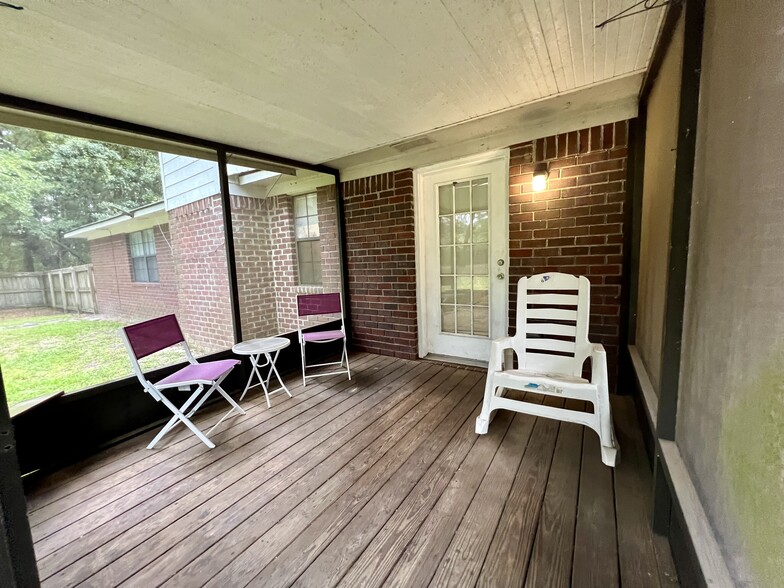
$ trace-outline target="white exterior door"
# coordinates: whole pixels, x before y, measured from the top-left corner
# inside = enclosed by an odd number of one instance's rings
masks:
[[[431,354],[484,362],[488,360],[491,340],[508,334],[508,151],[501,151],[417,170],[417,259],[418,305],[420,356]]]

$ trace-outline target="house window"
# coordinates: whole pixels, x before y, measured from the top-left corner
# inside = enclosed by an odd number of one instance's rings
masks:
[[[316,193],[294,197],[294,212],[295,234],[299,275],[299,283],[303,285],[321,285],[321,252]]]
[[[138,282],[159,282],[159,277],[154,235],[153,229],[144,229],[146,230],[130,233],[129,236],[129,242],[132,265],[132,273],[133,281]]]

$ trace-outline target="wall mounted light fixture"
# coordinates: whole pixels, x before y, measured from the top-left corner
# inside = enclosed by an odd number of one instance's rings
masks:
[[[547,163],[536,163],[534,170],[532,184],[532,189],[537,192],[545,190],[547,187],[547,181],[549,173]]]

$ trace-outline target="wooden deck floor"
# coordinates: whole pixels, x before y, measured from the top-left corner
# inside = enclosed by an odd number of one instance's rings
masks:
[[[184,429],[164,438],[160,449],[146,451],[149,433],[47,478],[27,497],[41,576],[45,586],[311,586],[321,588],[329,586],[656,586],[677,584],[667,542],[649,532],[650,474],[629,398],[614,399],[616,426],[623,453],[620,466],[614,471],[601,464],[597,435],[578,426],[500,412],[485,437],[473,432],[483,391],[484,375],[476,370],[362,354],[353,357],[354,379],[326,378],[303,388],[296,378],[289,379],[293,398],[276,396],[269,410],[257,390],[243,404],[248,413],[223,424],[213,436],[217,448],[209,450]],[[216,419],[206,412],[203,423]]]

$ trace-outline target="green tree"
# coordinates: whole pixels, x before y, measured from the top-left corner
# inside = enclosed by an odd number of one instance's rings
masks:
[[[90,261],[85,242],[64,240],[63,235],[74,228],[162,199],[162,193],[157,152],[16,127],[0,125],[0,238],[4,244],[0,251],[0,271],[30,271],[56,268]]]

